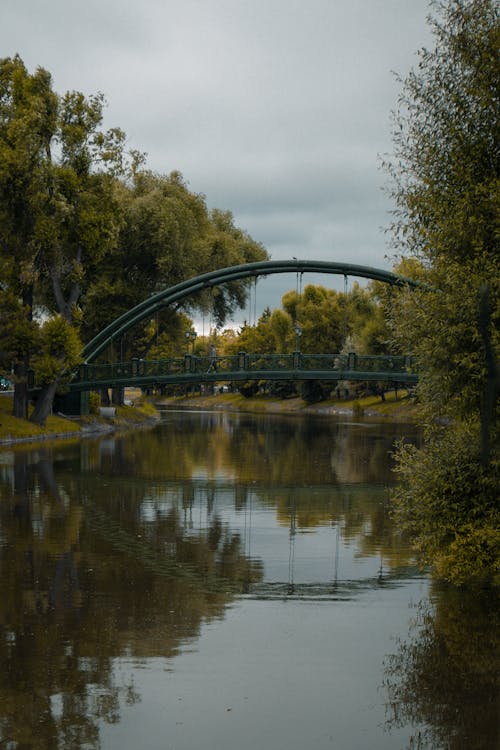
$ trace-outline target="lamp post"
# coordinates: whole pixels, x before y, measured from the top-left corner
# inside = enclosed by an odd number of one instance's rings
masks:
[[[302,334],[302,330],[299,324],[295,323],[294,327],[295,337],[295,349],[293,357],[293,364],[295,369],[299,368],[300,351],[299,346],[300,342],[300,338]]]
[[[295,351],[299,353],[299,346],[300,338],[302,334],[302,330],[299,324],[297,322],[294,327],[295,337]]]
[[[197,333],[193,330],[190,330],[185,332],[184,337],[185,335],[186,347],[186,354],[189,354],[190,343],[191,341],[191,354],[194,354],[194,349],[195,341],[197,337]]]

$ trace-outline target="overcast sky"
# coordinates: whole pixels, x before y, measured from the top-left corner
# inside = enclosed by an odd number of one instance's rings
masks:
[[[107,97],[106,126],[119,126],[127,133],[129,145],[147,153],[147,166],[161,173],[180,170],[192,191],[205,194],[208,206],[231,210],[238,225],[264,244],[273,258],[330,259],[389,268],[390,249],[382,228],[388,224],[390,203],[382,191],[386,178],[380,167],[380,156],[391,150],[390,117],[400,87],[391,71],[405,75],[416,62],[416,50],[429,43],[428,0],[111,0],[0,0],[0,57],[19,54],[31,72],[39,65],[51,71],[56,92],[77,89],[89,94],[101,91]],[[258,283],[257,306],[279,306],[281,292],[296,285],[292,277],[271,277]],[[333,284],[333,277],[305,278],[304,282]]]

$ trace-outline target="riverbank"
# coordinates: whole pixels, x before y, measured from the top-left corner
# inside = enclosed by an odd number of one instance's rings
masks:
[[[368,396],[363,398],[348,400],[333,399],[315,404],[308,404],[301,398],[278,399],[263,395],[247,398],[238,393],[226,393],[210,395],[196,395],[160,398],[155,400],[155,406],[164,409],[198,409],[202,410],[213,409],[242,412],[279,414],[296,413],[330,416],[363,418],[393,421],[416,421],[418,408],[413,400],[406,394],[399,393],[397,399],[395,392],[385,393],[385,402],[378,396]]]
[[[159,419],[159,414],[155,408],[150,402],[145,400],[130,406],[117,406],[113,416],[105,417],[98,415],[92,415],[75,418],[66,417],[62,415],[52,415],[48,417],[44,428],[27,420],[17,418],[12,416],[12,398],[5,395],[0,395],[0,447],[5,446],[59,439],[77,439],[88,436],[140,427],[154,423]]]
[[[416,421],[417,406],[404,394],[387,393],[383,402],[380,397],[374,396],[351,400],[331,400],[309,405],[300,398],[278,399],[268,396],[258,396],[247,398],[238,393],[226,393],[211,395],[197,395],[157,398],[154,403],[141,398],[139,390],[134,396],[134,406],[117,406],[113,416],[92,415],[74,418],[57,415],[48,416],[45,427],[12,416],[12,398],[0,395],[0,446],[28,443],[58,439],[74,439],[146,426],[156,422],[160,418],[157,408],[210,410],[278,414],[308,414],[326,416],[363,418],[387,421]]]

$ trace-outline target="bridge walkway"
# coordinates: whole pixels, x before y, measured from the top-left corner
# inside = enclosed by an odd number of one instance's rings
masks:
[[[235,355],[217,357],[186,355],[182,357],[154,360],[133,359],[123,362],[82,364],[69,385],[69,391],[87,391],[105,387],[148,386],[159,384],[206,383],[253,380],[319,380],[386,381],[410,384],[416,383],[418,379],[414,358],[410,356],[339,354],[303,354],[299,352],[271,355],[241,352]]]

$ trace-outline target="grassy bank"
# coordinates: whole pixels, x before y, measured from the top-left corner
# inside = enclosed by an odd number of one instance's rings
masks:
[[[158,417],[158,413],[152,404],[147,401],[142,401],[130,406],[116,407],[116,413],[114,417],[108,419],[98,415],[85,416],[77,419],[54,415],[47,418],[45,427],[41,427],[29,421],[12,416],[12,398],[5,395],[0,395],[0,445],[21,442],[32,442],[49,439],[79,437],[83,430],[88,433],[93,428],[97,431],[107,429],[118,430],[142,425],[150,422]]]
[[[69,437],[78,435],[80,431],[80,425],[68,419],[57,416],[48,416],[45,427],[41,427],[29,421],[12,416],[12,398],[5,395],[0,395],[0,442],[14,442],[29,439],[35,440],[68,435]]]
[[[332,399],[315,404],[308,404],[300,398],[280,399],[263,395],[247,398],[238,393],[227,393],[212,395],[197,395],[157,399],[156,403],[160,406],[172,408],[213,409],[218,409],[259,413],[303,413],[323,415],[363,417],[405,421],[413,421],[416,417],[417,407],[412,399],[405,392],[399,392],[397,400],[394,392],[385,393],[385,402],[379,396],[369,396],[357,399],[347,400]]]

